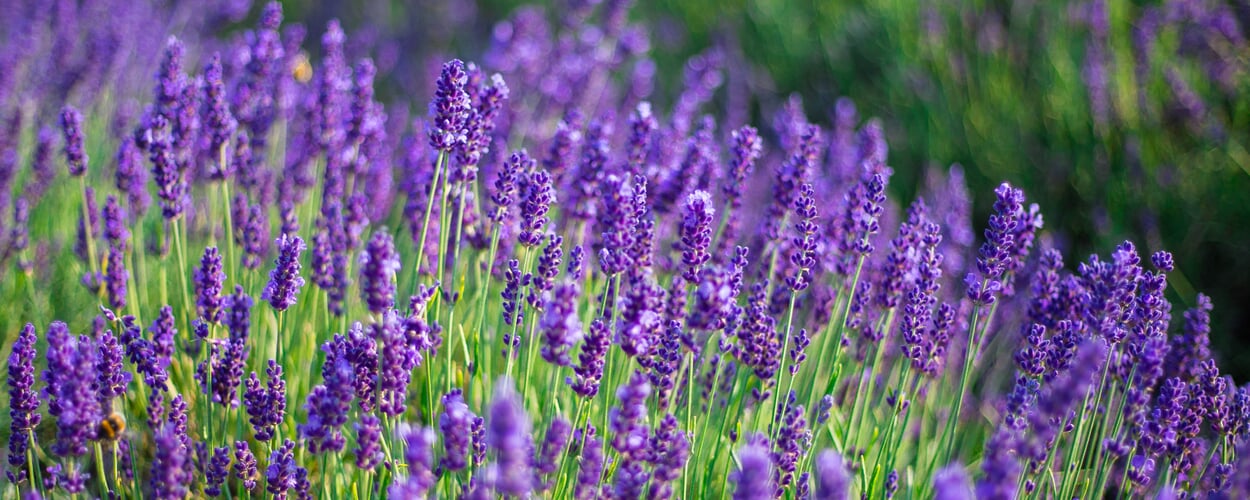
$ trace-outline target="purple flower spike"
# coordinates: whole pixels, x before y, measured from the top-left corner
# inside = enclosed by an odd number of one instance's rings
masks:
[[[689,458],[690,443],[684,432],[677,430],[679,424],[677,420],[672,414],[667,414],[661,421],[652,438],[651,445],[655,469],[651,486],[649,490],[648,498],[659,499],[671,498],[673,493],[671,483],[677,479]]]
[[[382,345],[380,355],[381,361],[378,385],[379,397],[379,410],[383,415],[394,416],[403,414],[406,408],[406,397],[412,370],[423,362],[419,349],[437,345],[427,343],[433,335],[429,326],[420,320],[419,315],[410,318],[406,327],[403,320],[394,309],[385,312],[380,321],[373,325],[372,337]],[[413,339],[421,339],[420,344]]]
[[[732,161],[729,168],[730,176],[729,182],[722,188],[727,200],[728,206],[737,209],[741,207],[743,191],[747,180],[752,174],[756,162],[762,154],[762,141],[756,129],[750,126],[745,126],[732,132],[733,145],[732,150]]]
[[[548,221],[547,215],[550,206],[555,200],[555,196],[551,176],[546,170],[538,170],[528,176],[521,191],[521,231],[518,239],[523,246],[536,246],[542,243],[543,237],[543,229]]]
[[[163,426],[156,432],[155,441],[155,454],[152,464],[150,483],[151,490],[156,498],[164,500],[174,500],[184,498],[188,491],[189,486],[193,478],[187,473],[186,466],[191,460],[190,452],[184,444],[184,435],[180,433],[176,425],[171,423]]]
[[[104,230],[103,233],[109,245],[123,249],[129,249],[130,232],[127,228],[125,214],[116,196],[110,194],[106,199],[102,212]]]
[[[388,491],[388,497],[393,498],[424,498],[428,490],[433,487],[437,479],[433,469],[434,458],[432,448],[436,439],[436,435],[432,429],[412,427],[402,423],[397,433],[405,444],[404,456],[408,467],[408,475],[406,480],[394,482]]]
[[[581,466],[578,472],[574,498],[578,500],[590,500],[598,497],[601,476],[604,465],[603,449],[604,445],[603,440],[596,436],[590,435],[583,439],[581,461]],[[589,427],[590,432],[594,431],[594,427]]]
[[[499,382],[490,409],[490,416],[486,439],[496,458],[494,478],[494,487],[499,494],[510,495],[523,498],[529,494],[533,488],[534,475],[530,465],[533,446],[530,435],[530,420],[518,395],[512,387],[512,381],[504,379]]]
[[[214,52],[204,70],[204,94],[203,99],[206,109],[205,123],[209,137],[209,146],[208,151],[212,156],[210,163],[211,178],[215,180],[226,180],[230,175],[228,168],[231,163],[224,158],[226,144],[235,133],[237,123],[230,111],[226,98],[221,55]]]
[[[539,491],[548,491],[552,486],[556,479],[552,474],[558,471],[561,465],[560,460],[563,455],[572,430],[571,424],[563,418],[557,415],[549,425],[540,450],[535,462],[536,474],[540,479],[544,476],[548,476],[547,480],[542,480],[538,487]]]
[[[275,499],[283,500],[287,499],[288,491],[296,487],[298,471],[299,469],[294,454],[295,443],[287,439],[282,446],[274,450],[270,457],[268,466],[265,473],[267,491],[273,494]]]
[[[374,93],[374,80],[376,76],[377,69],[373,61],[367,57],[357,63],[354,74],[354,81],[352,87],[352,96],[350,108],[350,125],[347,136],[348,143],[354,143],[361,140],[367,135],[367,131],[369,110],[373,103]]]
[[[863,182],[855,186],[846,198],[847,213],[843,216],[842,227],[843,236],[840,249],[843,255],[843,259],[838,270],[840,274],[849,275],[854,272],[854,261],[847,256],[863,256],[873,251],[873,246],[869,239],[881,229],[878,220],[884,211],[886,175],[876,173]]]
[[[699,271],[710,258],[708,251],[711,243],[712,224],[716,212],[712,204],[710,194],[705,191],[699,190],[689,195],[686,201],[681,234],[682,262],[685,267],[682,276],[689,282],[698,282]]]
[[[41,415],[38,411],[41,401],[34,388],[35,378],[35,370],[34,363],[37,356],[36,345],[38,341],[33,324],[28,323],[19,334],[8,360],[8,376],[10,415],[9,457],[8,461],[10,468],[6,473],[10,481],[15,485],[26,478],[26,450],[35,443],[29,443],[30,432],[41,422]]]
[[[53,163],[55,133],[51,128],[46,126],[40,128],[36,136],[34,150],[32,154],[31,167],[32,176],[31,183],[26,195],[32,200],[39,200],[46,192],[57,175]],[[129,141],[133,149],[133,138],[127,136],[122,139],[124,143]],[[119,176],[121,167],[119,163]]]
[[[235,478],[242,483],[245,489],[250,491],[255,488],[259,474],[257,466],[257,461],[250,449],[246,440],[239,440],[235,442],[235,450],[234,452],[235,460],[233,468]]]
[[[465,469],[468,464],[468,458],[472,444],[472,430],[473,422],[477,417],[472,413],[464,402],[462,392],[457,388],[442,397],[444,411],[439,417],[439,430],[443,438],[443,456],[438,469],[452,472]]]
[[[254,371],[245,383],[243,401],[249,416],[249,421],[253,427],[255,438],[259,441],[268,441],[276,435],[276,428],[284,421],[286,405],[286,389],[282,367],[273,360],[269,360],[266,372],[268,382],[262,387],[260,380]]]
[[[526,298],[529,305],[540,310],[546,310],[543,301],[548,293],[553,291],[556,285],[555,280],[559,273],[563,256],[563,238],[554,234],[549,234],[547,243],[539,257],[535,272],[532,278],[532,285]]]
[[[56,419],[57,426],[56,441],[51,448],[53,453],[62,457],[81,456],[88,452],[87,442],[96,437],[96,429],[101,411],[97,394],[92,385],[96,379],[97,349],[89,337],[74,337],[63,322],[56,321],[49,326],[47,335],[48,347],[48,365],[42,377],[47,385],[46,392],[49,399],[49,414]]]
[[[490,215],[490,219],[497,223],[501,223],[508,218],[508,214],[512,207],[517,191],[517,181],[534,169],[535,161],[529,157],[526,149],[520,149],[512,154],[499,173],[494,185],[494,189],[491,193],[491,200],[495,205],[495,209]]]
[[[609,415],[610,429],[613,434],[612,447],[624,456],[636,459],[644,457],[647,446],[647,430],[644,420],[647,414],[647,402],[652,389],[647,376],[640,372],[635,372],[626,383],[620,386],[617,391],[617,397],[621,406],[612,408]]]
[[[164,366],[168,366],[175,349],[175,341],[177,334],[175,319],[172,308],[167,305],[162,307],[158,316],[149,327],[149,331],[152,335],[153,346],[155,354]]]
[[[938,471],[933,478],[934,500],[974,500],[976,497],[973,491],[971,481],[963,466],[956,464],[951,464]]]
[[[222,304],[224,316],[223,321],[229,332],[229,337],[232,342],[245,343],[250,336],[250,315],[254,303],[252,298],[245,293],[241,285],[236,285],[234,294],[224,297]]]
[[[323,384],[315,386],[308,395],[305,408],[308,412],[307,422],[297,426],[301,437],[308,441],[308,450],[313,453],[338,452],[345,447],[345,438],[342,432],[342,426],[346,423],[355,391],[353,382],[354,372],[344,346],[331,340],[322,346],[326,357],[322,370]]]
[[[730,480],[735,486],[734,492],[732,496],[733,500],[770,500],[774,498],[775,488],[773,481],[773,467],[768,448],[761,444],[749,444],[738,451],[740,467],[731,475]]]
[[[106,257],[105,288],[109,306],[115,310],[122,310],[127,304],[126,298],[128,287],[129,273],[125,267],[126,263],[123,249],[111,244],[107,251]]]
[[[497,126],[497,118],[504,110],[504,104],[510,97],[510,91],[501,74],[495,73],[490,76],[488,85],[483,88],[478,96],[477,109],[482,125],[482,137],[487,141],[484,146],[489,146],[489,142]]]
[[[800,186],[799,195],[795,200],[794,209],[799,220],[794,226],[796,234],[793,240],[793,252],[790,257],[794,275],[786,277],[786,282],[794,292],[805,290],[811,282],[811,271],[816,267],[817,235],[821,227],[816,223],[817,217],[814,188],[809,182]]]
[[[123,365],[124,348],[110,330],[100,335],[97,346],[98,350],[97,363],[96,367],[98,396],[101,407],[105,410],[109,410],[113,399],[124,395],[131,380],[131,373],[125,370]]]
[[[980,274],[980,280],[987,284],[983,287],[975,278],[970,284],[968,295],[969,299],[982,304],[992,304],[995,299],[995,292],[1001,288],[1003,273],[1008,270],[1014,251],[1018,226],[1025,215],[1022,207],[1024,196],[1022,191],[1004,183],[995,190],[997,200],[994,206],[995,214],[990,217],[989,226],[985,232],[986,240],[980,248],[977,263],[977,268]]]
[[[229,469],[231,462],[229,448],[223,446],[215,449],[205,472],[206,477],[205,486],[205,493],[209,496],[216,497],[220,495],[229,473]]]
[[[852,479],[845,459],[834,450],[830,449],[823,451],[817,456],[815,466],[815,477],[816,481],[815,498],[825,500],[844,500],[849,498],[849,487]]]
[[[541,354],[544,360],[558,366],[570,366],[570,351],[583,337],[582,325],[578,316],[577,303],[580,292],[578,285],[570,281],[560,285],[544,308],[543,315],[539,321],[539,330],[543,332],[544,341],[541,347]]]
[[[378,314],[395,305],[395,278],[400,268],[400,261],[390,234],[383,228],[375,233],[360,257],[361,273],[361,295],[371,313]]]
[[[646,171],[647,156],[651,149],[654,135],[658,127],[658,123],[653,114],[651,103],[643,101],[639,103],[629,119],[630,131],[627,149],[627,158],[626,171],[630,177],[645,175]]]
[[[199,267],[194,270],[194,284],[196,296],[197,311],[201,319],[209,323],[215,324],[220,322],[223,309],[223,300],[222,293],[226,276],[223,269],[222,257],[217,248],[211,246],[206,248]]]
[[[60,116],[61,126],[65,142],[64,151],[70,175],[74,177],[82,177],[86,172],[88,158],[84,146],[83,116],[78,110],[71,106],[65,106],[62,110]]]
[[[586,398],[592,398],[598,394],[600,385],[604,372],[604,362],[606,354],[610,346],[610,333],[603,319],[597,318],[592,322],[578,358],[579,363],[574,369],[575,376],[566,380],[576,393]]]
[[[382,451],[379,445],[381,436],[381,420],[375,415],[369,414],[361,417],[359,422],[355,425],[357,433],[357,447],[355,451],[356,458],[355,463],[356,467],[362,470],[371,470],[382,461]]]
[[[445,63],[437,83],[437,90],[430,106],[430,121],[428,132],[431,149],[448,152],[465,141],[463,134],[464,124],[470,111],[471,99],[464,89],[468,79],[464,63],[457,59]]]
[[[187,186],[182,170],[178,167],[173,148],[172,123],[163,115],[157,115],[153,119],[145,139],[148,145],[149,158],[152,164],[151,171],[155,183],[163,217],[170,220],[178,218],[183,213]]]
[[[302,239],[298,236],[291,236],[283,234],[276,241],[279,253],[275,263],[275,267],[270,273],[270,280],[262,292],[261,299],[269,302],[276,311],[284,311],[296,303],[300,289],[305,283],[300,274],[301,265],[299,259],[305,247]]]
[[[600,244],[600,266],[604,273],[610,275],[621,273],[632,265],[629,251],[633,245],[634,228],[637,224],[635,218],[636,212],[632,206],[633,196],[632,190],[623,178],[615,174],[605,174],[599,185],[599,201],[603,208],[597,212],[598,225],[603,229]]]

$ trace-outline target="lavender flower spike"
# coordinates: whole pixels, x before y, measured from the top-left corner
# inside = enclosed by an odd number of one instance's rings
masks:
[[[223,270],[222,256],[216,247],[211,246],[206,248],[199,267],[194,271],[194,285],[196,297],[197,312],[204,321],[210,323],[216,323],[220,322],[223,309],[223,298],[222,293],[226,276]]]
[[[85,151],[84,144],[85,140],[83,128],[83,116],[76,108],[67,105],[62,109],[60,117],[61,126],[65,141],[64,151],[70,175],[74,177],[82,177],[86,172],[88,157]]]
[[[439,465],[439,469],[453,472],[465,469],[468,464],[468,457],[472,443],[472,424],[476,417],[464,402],[461,390],[454,389],[442,398],[444,410],[440,416],[438,423],[440,432],[443,437],[443,456]]]
[[[235,476],[243,485],[245,489],[250,491],[255,488],[259,472],[257,466],[257,461],[246,440],[240,440],[235,442],[235,462],[233,468]]]
[[[46,390],[49,397],[49,414],[56,419],[57,426],[56,441],[51,448],[53,453],[61,457],[80,456],[88,452],[87,442],[96,438],[96,428],[101,412],[98,399],[92,383],[97,379],[95,371],[97,350],[89,337],[73,337],[65,323],[57,321],[50,324],[47,335],[48,349],[47,354],[48,364],[43,376],[47,386]]]
[[[395,277],[400,269],[400,261],[390,234],[383,228],[375,233],[360,257],[361,273],[361,295],[371,313],[378,314],[395,305]]]
[[[816,459],[815,470],[816,485],[814,498],[818,500],[844,500],[849,498],[849,489],[851,478],[844,458],[832,449],[822,451]]]
[[[543,343],[540,351],[543,359],[558,366],[570,366],[570,351],[583,337],[582,325],[577,313],[577,304],[579,293],[578,284],[570,281],[561,284],[544,308],[543,315],[539,321],[539,328],[543,333]]]
[[[464,125],[470,111],[471,99],[464,89],[468,79],[464,63],[456,58],[445,64],[437,81],[437,90],[430,106],[431,121],[428,132],[431,148],[439,151],[448,152],[465,141],[464,132]]]
[[[204,72],[204,100],[207,110],[205,119],[209,138],[208,152],[212,155],[212,159],[216,166],[212,171],[214,180],[226,180],[229,176],[228,168],[230,163],[225,159],[225,145],[235,133],[237,123],[231,113],[225,95],[225,83],[223,79],[223,69],[220,53],[214,53],[205,67]]]
[[[435,483],[437,479],[432,469],[434,460],[432,448],[436,439],[434,431],[430,429],[410,427],[402,423],[397,432],[405,444],[404,456],[408,467],[408,475],[406,481],[394,481],[388,491],[389,498],[424,498],[427,492]]]
[[[1014,251],[1017,226],[1024,215],[1022,204],[1025,198],[1022,191],[1004,183],[995,190],[997,200],[994,205],[995,214],[990,217],[989,226],[985,232],[986,241],[980,246],[977,262],[977,269],[981,275],[979,281],[971,273],[966,280],[969,286],[968,297],[975,302],[988,305],[994,302],[996,292],[1002,288],[1002,278],[1009,265]]]
[[[683,271],[683,276],[688,282],[697,283],[700,269],[711,258],[708,252],[711,242],[712,225],[715,213],[710,194],[705,191],[699,190],[690,194],[686,201],[684,217],[681,233],[682,262],[685,267]]]
[[[547,215],[550,206],[555,200],[555,196],[551,176],[546,170],[538,170],[529,176],[524,185],[521,201],[521,231],[518,239],[523,246],[535,246],[541,244],[543,237],[543,229],[548,221]]]
[[[19,334],[8,360],[8,379],[11,423],[10,423],[9,456],[8,461],[10,468],[6,473],[10,482],[16,484],[25,479],[26,450],[35,443],[27,442],[32,430],[41,422],[41,415],[38,411],[41,401],[34,389],[34,362],[37,355],[36,347],[37,339],[33,324],[28,323]]]
[[[774,498],[773,467],[768,449],[765,445],[752,443],[742,448],[739,453],[740,468],[731,475],[730,480],[736,485],[732,498],[736,500],[770,500]]]
[[[305,247],[303,240],[298,236],[291,236],[283,234],[276,241],[279,253],[275,263],[275,267],[270,273],[270,280],[262,292],[261,299],[267,301],[278,311],[284,311],[295,304],[299,292],[305,281],[300,275],[301,265],[299,259]]]
[[[976,498],[972,487],[971,481],[963,466],[956,464],[951,464],[937,472],[933,478],[934,500],[972,500]]]
[[[191,458],[184,444],[176,425],[169,422],[157,431],[155,439],[155,456],[152,463],[152,470],[150,480],[151,489],[155,497],[162,500],[171,500],[184,498],[192,479],[185,466]]]
[[[355,451],[356,458],[355,463],[356,467],[362,470],[371,470],[378,465],[382,458],[382,451],[379,445],[381,434],[381,421],[376,415],[368,414],[361,417],[355,426],[357,431],[357,447]]]
[[[490,410],[490,417],[487,432],[487,442],[495,452],[496,458],[494,487],[498,493],[523,498],[527,496],[533,488],[533,473],[530,466],[532,449],[530,419],[526,413],[520,397],[513,388],[510,380],[505,379],[497,383],[497,389]]]
[[[595,498],[599,490],[600,478],[604,466],[603,453],[604,444],[602,439],[589,433],[587,437],[583,438],[584,442],[582,446],[581,466],[578,472],[576,485],[573,497],[578,500],[589,500]],[[590,432],[594,431],[594,427],[589,427]]]

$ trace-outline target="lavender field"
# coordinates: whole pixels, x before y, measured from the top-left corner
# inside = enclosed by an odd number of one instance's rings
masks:
[[[780,104],[766,114],[728,88],[742,67],[731,43],[710,44],[669,75],[652,60],[653,27],[621,0],[521,7],[491,22],[490,37],[470,43],[405,47],[335,20],[315,26],[284,19],[283,5],[228,1],[204,7],[114,0],[13,3],[0,35],[0,352],[6,360],[5,472],[0,499],[203,498],[943,499],[1250,498],[1250,386],[1239,387],[1212,347],[1213,301],[1174,277],[1180,260],[1154,242],[1125,241],[1088,256],[1068,253],[1068,233],[1050,228],[1031,190],[1051,190],[1031,177],[996,179],[995,189],[972,193],[965,168],[892,160],[884,123],[841,97],[827,116],[807,116],[801,94],[762,96]]]

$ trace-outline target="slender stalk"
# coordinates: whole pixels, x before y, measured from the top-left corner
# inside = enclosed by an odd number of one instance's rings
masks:
[[[482,353],[482,347],[485,342],[484,333],[487,304],[493,277],[492,269],[495,261],[501,231],[498,224],[493,228],[488,258],[485,264],[485,284],[479,291],[479,315],[473,333],[476,339],[474,343],[474,363],[480,363],[483,358]],[[473,383],[468,383],[467,387],[471,388]],[[482,369],[481,365],[477,365],[476,369]],[[483,371],[484,375],[490,371]],[[472,382],[472,370],[470,376]]]
[[[94,449],[96,470],[96,474],[98,478],[98,482],[100,489],[101,498],[109,496],[110,489],[109,488],[106,477],[103,459],[102,447],[99,440],[94,442]]]
[[[834,372],[835,376],[831,376],[827,383],[823,395],[832,394],[834,387],[838,380],[839,370],[839,363],[842,351],[841,344],[845,337],[846,326],[850,315],[850,307],[854,300],[858,284],[866,257],[862,254],[858,259],[855,272],[848,291],[848,295],[845,308],[839,324],[838,334],[836,340],[831,339],[835,350],[832,363],[834,367]]]
[[[416,244],[417,250],[417,258],[413,267],[413,292],[414,294],[419,283],[420,269],[424,262],[425,243],[427,238],[430,218],[432,211],[434,198],[436,197],[440,178],[448,152],[440,150],[436,162],[434,174],[431,182],[426,204],[420,237]],[[445,231],[445,228],[440,228],[440,232]]]
[[[84,237],[87,247],[87,252],[88,266],[92,276],[93,281],[99,283],[100,274],[99,269],[100,262],[97,257],[95,246],[95,239],[91,233],[91,227],[90,222],[92,214],[90,212],[87,181],[85,175],[79,177],[81,185],[82,199],[82,210]],[[97,288],[97,298],[103,301],[105,291],[103,285]]]
[[[797,295],[797,291],[793,290],[790,296],[787,315],[786,328],[783,343],[783,347],[780,353],[781,358],[780,365],[778,372],[778,381],[785,377],[786,373],[786,361],[789,357],[789,345],[793,327],[794,311]],[[774,421],[777,422],[777,417],[782,411],[782,407],[787,399],[790,388],[792,388],[794,376],[790,377],[789,383],[785,392],[781,394],[776,394],[777,402],[773,409]],[[776,438],[776,433],[780,426],[778,424],[771,429],[769,434],[771,440]],[[783,414],[780,418],[784,418]]]
[[[35,476],[35,463],[33,451],[35,441],[34,440],[33,429],[28,429],[28,443],[26,451],[27,471],[28,479],[30,483],[32,491],[41,490],[41,483],[37,482]]]
[[[954,451],[947,442],[954,439],[955,426],[959,418],[967,387],[971,378],[971,374],[977,355],[976,349],[978,344],[977,332],[980,309],[980,304],[974,304],[970,319],[964,358],[963,369],[960,375],[960,380],[956,392],[956,400],[949,416],[941,437],[938,443],[940,451],[936,454],[934,463],[930,465],[929,471],[936,470],[936,466],[950,461]],[[982,288],[986,287],[983,282]]]
[[[885,349],[884,340],[873,346],[874,353],[867,368],[868,377],[860,377],[855,398],[853,399],[849,420],[844,432],[844,440],[852,429],[856,428],[856,421],[860,424],[866,424],[870,411],[869,403],[877,392],[876,378],[871,376],[882,362]],[[881,331],[883,335],[887,336],[891,330],[896,311],[896,308],[890,308],[888,312]]]
[[[220,183],[222,194],[223,213],[225,222],[225,238],[226,256],[228,268],[233,273],[238,264],[235,260],[235,252],[234,227],[230,196],[229,181],[225,180]]]

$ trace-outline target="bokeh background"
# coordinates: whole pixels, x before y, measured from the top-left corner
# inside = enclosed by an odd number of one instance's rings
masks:
[[[1242,307],[1250,302],[1250,158],[1246,148],[1250,103],[1246,96],[1250,10],[1249,1],[1003,1],[923,2],[888,0],[857,2],[770,0],[688,0],[679,2],[638,2],[629,15],[649,27],[650,52],[658,79],[653,100],[672,99],[680,89],[683,64],[689,57],[715,47],[727,60],[725,82],[716,93],[717,104],[742,114],[725,122],[749,120],[764,127],[790,96],[802,96],[802,106],[813,122],[828,124],[838,97],[852,98],[862,116],[878,116],[885,124],[895,176],[890,187],[901,200],[915,196],[926,168],[962,164],[975,200],[976,221],[987,219],[994,186],[1005,180],[1021,186],[1042,209],[1048,230],[1073,266],[1089,254],[1131,238],[1143,252],[1170,249],[1179,264],[1168,280],[1175,318],[1203,291],[1214,299],[1212,346],[1225,366],[1242,382],[1250,379],[1250,315]],[[381,94],[425,92],[428,69],[449,54],[427,52],[422,47],[454,47],[465,54],[482,54],[498,24],[523,4],[520,0],[484,0],[476,2],[287,1],[288,17],[315,28],[336,17],[353,30],[358,43],[375,46],[373,56],[392,71]],[[567,6],[559,1],[546,11],[553,16]]]

